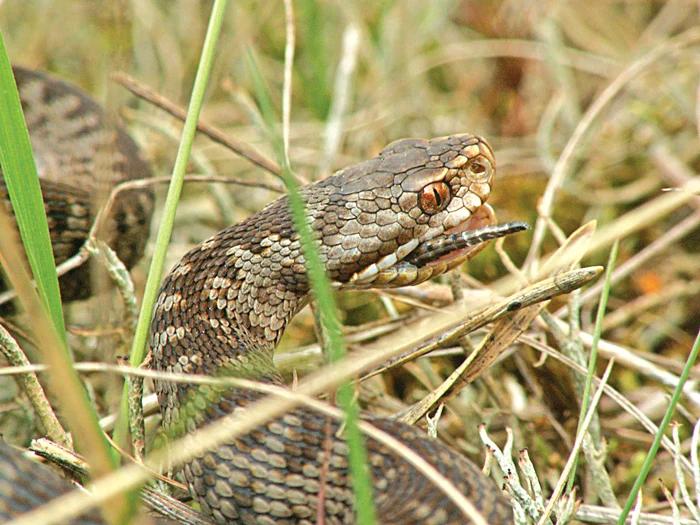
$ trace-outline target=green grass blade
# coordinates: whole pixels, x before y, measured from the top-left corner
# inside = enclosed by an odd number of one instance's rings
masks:
[[[110,460],[108,443],[99,425],[97,415],[73,366],[67,344],[58,283],[46,216],[29,139],[9,59],[0,32],[0,162],[27,256],[37,284],[39,295],[32,285],[12,235],[4,235],[0,240],[4,269],[32,320],[32,331],[39,342],[43,361],[52,369],[47,377],[52,390],[65,407],[70,407],[70,416],[65,419],[73,435],[78,451],[85,455],[91,465],[93,476],[99,477],[113,470],[117,463]],[[133,506],[127,501],[114,501],[104,508],[106,517],[110,523],[128,519]],[[9,230],[8,220],[3,213],[2,224]]]
[[[584,418],[588,410],[592,386],[593,377],[596,369],[598,353],[598,347],[602,332],[602,328],[610,292],[612,275],[618,255],[619,241],[615,241],[610,253],[606,270],[605,283],[601,293],[600,301],[598,307],[595,326],[589,359],[587,375],[585,381],[583,394],[582,394],[578,433],[581,432],[581,426]],[[569,492],[573,489],[574,481],[576,474],[576,464],[575,462],[568,481],[567,492]]]
[[[630,493],[627,501],[617,522],[618,525],[624,525],[626,519],[635,503],[638,494],[651,468],[662,439],[675,411],[675,408],[679,400],[690,373],[700,350],[700,331],[699,331],[682,372],[679,378],[678,383],[671,399],[669,405],[643,464],[640,472]]]
[[[146,283],[142,305],[136,329],[130,357],[130,364],[135,367],[139,366],[144,358],[150,324],[165,263],[166,254],[174,223],[175,215],[183,184],[189,156],[194,139],[207,85],[213,64],[215,51],[226,11],[227,0],[216,0],[213,6],[190,101],[171,181],[166,198],[162,220],[156,239],[154,252]],[[120,416],[114,432],[114,439],[118,444],[125,445],[128,426],[127,420],[128,406],[128,393],[125,385],[122,397]]]
[[[11,201],[20,233],[39,293],[57,331],[65,341],[65,329],[60,294],[48,227],[35,162],[10,63],[1,33],[0,34],[0,164]]]

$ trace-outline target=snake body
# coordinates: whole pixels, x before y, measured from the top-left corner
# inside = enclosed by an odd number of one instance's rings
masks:
[[[494,222],[493,212],[486,203],[496,168],[492,150],[481,137],[465,134],[429,140],[405,139],[387,146],[377,157],[345,169],[301,189],[318,250],[334,286],[343,289],[406,286],[422,282],[458,266],[476,252],[467,243],[454,251],[445,250],[443,240],[467,230],[478,229]],[[151,327],[151,348],[154,366],[158,371],[253,379],[280,385],[283,379],[273,365],[273,353],[290,319],[308,302],[310,289],[302,247],[291,217],[287,197],[282,197],[251,217],[220,232],[189,251],[165,279],[160,291]],[[346,461],[347,449],[338,422],[308,408],[299,408],[192,460],[182,471],[196,503],[219,523],[270,525],[355,524],[354,499]],[[391,449],[368,437],[367,444],[378,522],[385,525],[459,525],[472,522],[438,489]],[[431,463],[474,503],[490,525],[512,524],[514,514],[497,486],[470,461],[417,428],[391,420],[368,416],[370,423],[404,443]],[[233,412],[241,414],[262,395],[240,388],[197,387],[160,380],[156,386],[166,432],[176,438]],[[0,492],[0,507],[12,508],[12,490],[9,495]],[[0,449],[0,469],[15,461]],[[420,254],[420,264],[411,263],[410,253]]]

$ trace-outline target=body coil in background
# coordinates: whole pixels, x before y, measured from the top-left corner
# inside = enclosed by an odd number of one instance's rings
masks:
[[[105,202],[113,188],[122,182],[151,178],[152,172],[135,142],[122,127],[106,114],[102,107],[83,90],[47,75],[20,67],[12,67],[15,77],[40,179],[55,261],[57,265],[75,255],[86,240],[98,210]],[[129,189],[119,193],[98,236],[110,246],[129,270],[141,259],[148,239],[154,203],[153,191],[149,189]],[[59,281],[63,302],[84,299],[91,295],[90,264],[86,263],[60,277]],[[0,170],[0,202],[11,215],[12,208],[3,177]],[[5,287],[0,276],[0,292]]]

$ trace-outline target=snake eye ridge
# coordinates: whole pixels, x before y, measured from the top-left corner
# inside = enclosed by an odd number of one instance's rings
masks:
[[[429,184],[422,189],[419,196],[419,204],[422,211],[431,215],[443,210],[447,205],[450,199],[451,194],[450,187],[444,182],[435,182],[430,184]]]

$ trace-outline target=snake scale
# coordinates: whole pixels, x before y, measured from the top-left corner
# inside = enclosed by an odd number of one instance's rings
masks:
[[[331,281],[340,289],[386,288],[418,284],[462,264],[478,250],[466,241],[451,251],[447,244],[495,221],[487,203],[496,167],[492,150],[481,137],[463,134],[429,140],[407,139],[390,144],[379,155],[301,188],[317,247]],[[273,353],[289,321],[309,301],[310,291],[300,239],[294,228],[286,197],[282,197],[247,219],[223,230],[189,251],[164,279],[151,325],[151,348],[154,366],[159,371],[249,378],[280,385],[283,379],[273,365]],[[269,525],[355,524],[354,500],[346,460],[347,449],[338,422],[308,408],[299,408],[197,458],[183,467],[183,476],[200,508],[218,523]],[[39,166],[60,173],[64,163],[48,163],[55,136],[66,139],[66,130],[78,128],[72,140],[83,162],[76,179],[69,159],[66,174],[54,181],[69,197],[68,181],[77,179],[80,192],[93,186],[81,178],[100,157],[99,145],[108,139],[118,158],[107,165],[109,183],[147,176],[149,172],[129,138],[112,125],[108,138],[103,113],[86,95],[65,84],[36,73],[15,70]],[[391,449],[368,437],[367,443],[378,522],[385,525],[438,525],[471,523],[445,495]],[[368,416],[370,423],[401,441],[430,462],[475,504],[490,525],[513,524],[512,510],[496,484],[465,457],[416,428],[391,420]],[[232,412],[240,412],[263,395],[245,389],[202,387],[155,381],[166,433],[175,438]],[[53,495],[31,482],[47,475],[3,443],[0,447],[0,517],[9,518],[27,511]],[[133,236],[149,219],[153,197],[147,192],[130,192],[119,206],[111,244],[128,247],[118,255],[134,263],[146,242]],[[64,237],[73,220],[58,221],[55,238]],[[50,476],[53,493],[68,491],[66,483]],[[80,199],[82,215],[90,217],[88,201]],[[472,244],[489,238],[487,227]],[[73,523],[96,523],[94,515]],[[515,227],[493,235],[504,235],[523,228]]]

